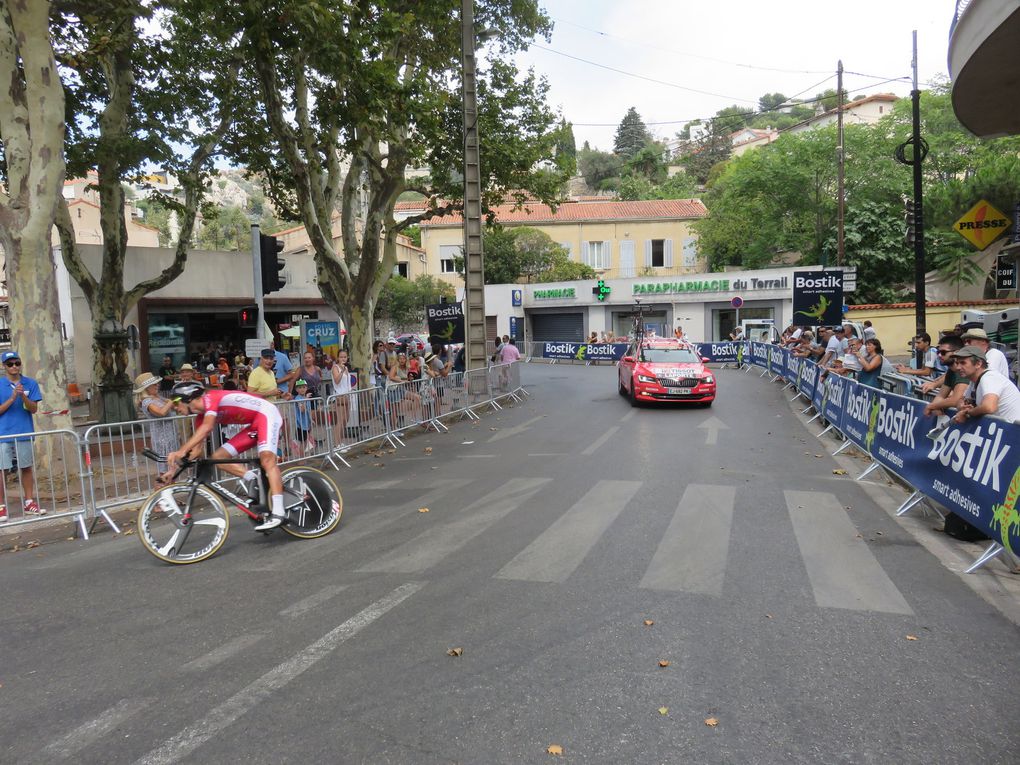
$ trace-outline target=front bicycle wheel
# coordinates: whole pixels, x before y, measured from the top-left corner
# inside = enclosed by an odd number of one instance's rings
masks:
[[[327,474],[314,468],[306,467],[292,467],[281,472],[284,488],[284,505],[288,513],[288,520],[280,527],[286,532],[294,536],[307,539],[320,537],[329,533],[339,524],[342,513],[342,498],[339,490],[335,483]]]
[[[202,561],[216,553],[226,540],[229,528],[229,516],[221,500],[212,492],[203,486],[196,487],[188,483],[178,483],[156,490],[138,510],[137,532],[144,547],[152,554],[165,562],[175,564],[188,564]],[[195,492],[189,508],[188,498],[194,488]],[[185,511],[190,511],[190,519],[185,518]]]

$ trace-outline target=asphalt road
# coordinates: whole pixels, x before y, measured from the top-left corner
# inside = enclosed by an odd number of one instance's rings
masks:
[[[448,434],[418,434],[398,453],[360,459],[339,475],[345,501],[344,521],[332,536],[311,542],[255,535],[239,522],[218,556],[191,567],[168,567],[145,553],[135,536],[103,535],[0,557],[0,762],[151,763],[805,763],[1017,763],[1020,734],[1014,714],[1020,663],[1020,631],[923,547],[851,477],[833,475],[832,441],[820,442],[788,403],[789,394],[755,375],[721,369],[718,401],[712,409],[633,408],[616,393],[615,368],[531,364],[522,373],[531,395],[521,406],[452,426]]]

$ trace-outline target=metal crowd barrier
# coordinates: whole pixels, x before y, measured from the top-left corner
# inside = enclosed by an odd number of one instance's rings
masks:
[[[41,516],[23,514],[21,501],[28,498],[24,471],[16,466],[4,471],[3,500],[10,516],[9,526],[67,517],[76,519],[84,539],[101,518],[116,532],[120,531],[108,511],[140,502],[155,490],[155,480],[165,467],[146,458],[141,452],[147,448],[163,455],[183,444],[194,432],[196,418],[175,416],[90,426],[80,436],[70,430],[56,430],[0,439],[24,456],[26,447],[13,448],[15,437],[31,445],[36,501],[49,512]],[[442,419],[457,415],[479,420],[478,408],[485,406],[501,410],[500,400],[521,401],[526,392],[521,383],[519,362],[393,385],[388,388],[374,387],[326,397],[276,402],[284,421],[278,455],[281,465],[319,458],[335,468],[349,464],[343,456],[350,448],[382,440],[395,448],[404,445],[403,431],[417,426],[441,432],[448,430]],[[214,449],[246,426],[224,425],[214,430],[211,438]],[[92,524],[87,528],[85,518],[91,514]]]
[[[0,484],[0,501],[7,507],[8,519],[4,525],[13,526],[57,518],[75,518],[84,539],[88,537],[85,520],[88,509],[88,499],[85,479],[86,471],[77,434],[70,430],[52,430],[0,438],[0,450],[4,451],[1,464],[11,466],[3,470]],[[32,498],[40,508],[46,510],[45,515],[25,514],[23,502]]]

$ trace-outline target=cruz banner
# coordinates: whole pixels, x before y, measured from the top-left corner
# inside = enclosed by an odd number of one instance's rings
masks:
[[[843,303],[843,271],[826,270],[824,271],[798,271],[793,273],[793,323],[797,325],[833,325],[841,323]]]
[[[445,343],[465,343],[464,313],[460,303],[445,303],[426,306],[426,313],[430,342]]]
[[[611,343],[589,344],[569,342],[544,342],[542,350],[542,358],[561,359],[572,359],[588,361],[608,360],[617,361],[623,357],[629,345],[625,343]]]

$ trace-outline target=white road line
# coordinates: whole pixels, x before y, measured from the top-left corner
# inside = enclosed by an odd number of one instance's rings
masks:
[[[435,526],[358,569],[363,572],[414,573],[425,571],[465,545],[495,522],[524,504],[553,479],[545,478],[513,478],[494,491],[478,499],[458,514],[458,520]],[[434,511],[429,517],[440,517]]]
[[[590,456],[598,449],[606,443],[620,428],[619,424],[607,430],[597,439],[580,453],[584,456]]]
[[[636,493],[642,484],[637,481],[600,480],[565,513],[497,573],[496,578],[522,581],[563,582],[570,576]]]
[[[457,458],[469,458],[467,459],[476,458],[483,458],[485,459],[498,457],[500,455],[492,454],[462,454]]]
[[[631,409],[631,411],[620,419],[620,423],[625,422],[637,414],[638,409]]]
[[[347,585],[334,585],[326,587],[320,591],[305,598],[280,611],[278,615],[289,618],[294,618],[328,601],[347,588]]]
[[[546,415],[540,415],[524,422],[516,426],[510,427],[494,434],[487,441],[493,442],[505,439],[511,436],[519,434],[530,428],[531,425],[543,419]]]
[[[566,456],[567,453],[528,453],[527,456],[530,457],[553,457]]]
[[[199,721],[175,735],[137,761],[135,765],[168,765],[190,754],[207,741],[310,668],[338,647],[425,586],[425,581],[406,583],[341,624],[294,656],[268,672],[212,710]]]
[[[646,589],[691,592],[718,596],[722,594],[735,500],[735,487],[691,484],[685,490],[676,510],[638,587]]]
[[[194,659],[180,667],[184,671],[205,671],[240,653],[256,643],[264,637],[265,633],[253,632],[241,635]]]
[[[154,702],[153,697],[144,699],[124,699],[94,719],[80,726],[63,737],[47,745],[41,753],[49,760],[70,758],[85,748],[98,741],[127,719],[143,710]]]
[[[813,591],[817,606],[912,615],[913,611],[872,553],[836,497],[830,493],[816,492],[784,491],[785,497],[795,534]]]

